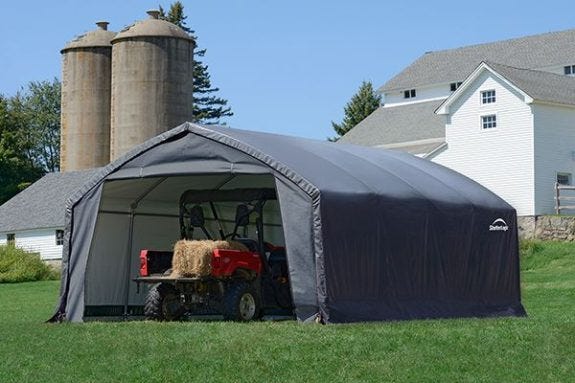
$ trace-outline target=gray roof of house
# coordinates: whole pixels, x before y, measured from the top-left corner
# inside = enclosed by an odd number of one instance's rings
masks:
[[[90,170],[48,174],[15,196],[0,207],[0,232],[11,232],[43,228],[64,227],[66,201],[71,194],[83,185],[90,177],[96,173],[99,169]]]
[[[575,64],[575,28],[564,31],[554,32],[495,42],[469,46],[460,48],[426,53],[401,72],[391,79],[378,90],[382,92],[394,90],[416,88],[421,86],[462,81],[483,61],[491,61],[519,68],[540,69],[551,66]]]
[[[338,142],[355,144],[367,146],[376,146],[417,141],[435,138],[441,138],[445,137],[445,127],[446,117],[442,115],[438,115],[434,113],[443,100],[433,101],[409,104],[392,107],[380,107],[338,140]]]
[[[529,95],[533,100],[570,105],[575,105],[575,77],[555,74],[546,72],[512,67],[491,62],[486,62],[486,64],[504,77],[514,85]]]
[[[405,152],[415,155],[425,155],[430,153],[436,150],[446,144],[444,139],[438,142],[428,143],[407,143],[404,145],[388,148],[386,149],[391,150]]]

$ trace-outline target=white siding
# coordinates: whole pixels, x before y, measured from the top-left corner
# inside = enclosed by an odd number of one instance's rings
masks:
[[[535,214],[553,214],[555,205],[554,196],[554,186],[557,172],[570,173],[575,177],[575,108],[545,105],[533,105],[535,132]]]
[[[435,99],[444,98],[448,97],[451,93],[449,84],[444,84],[433,86],[420,88],[416,88],[416,98],[404,98],[404,90],[387,93],[383,94],[382,101],[385,106],[394,106],[408,103],[419,102]]]
[[[15,236],[15,245],[20,248],[32,252],[40,253],[41,260],[58,260],[62,258],[63,245],[56,245],[56,230],[62,228],[54,228],[52,229],[42,229],[14,232]],[[6,244],[6,233],[0,234],[0,244]]]
[[[447,149],[435,157],[433,161],[453,169],[473,179],[497,194],[517,209],[518,215],[532,215],[534,211],[534,169],[533,146],[533,119],[530,107],[523,101],[522,96],[503,82],[493,77],[491,73],[486,71],[478,77],[470,87],[451,105],[446,131]],[[495,114],[497,118],[497,128],[484,130],[481,126],[481,115]],[[496,91],[496,103],[481,105],[480,91],[493,89]]]

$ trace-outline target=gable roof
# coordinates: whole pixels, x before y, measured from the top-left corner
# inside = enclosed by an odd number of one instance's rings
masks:
[[[470,75],[479,63],[483,61],[492,61],[515,67],[538,69],[551,66],[574,64],[575,52],[575,29],[565,30],[489,43],[475,45],[454,49],[426,53],[401,72],[391,79],[378,90],[382,92],[418,87],[429,85],[461,81]]]
[[[491,62],[482,62],[455,92],[440,105],[435,113],[440,114],[448,114],[450,105],[464,93],[467,88],[473,84],[476,78],[485,71],[490,71],[515,88],[526,97],[526,102],[530,103],[534,101],[572,106],[575,105],[575,77],[573,77],[546,72],[513,67]]]
[[[490,62],[484,63],[490,67],[528,95],[534,100],[537,101],[570,105],[575,105],[575,77],[566,76],[547,72],[513,67]]]
[[[48,174],[15,196],[0,207],[0,232],[10,232],[34,229],[60,227],[64,226],[66,199],[100,169],[92,169],[90,170]]]
[[[445,117],[433,113],[444,100],[436,100],[391,107],[381,106],[338,140],[338,143],[349,143],[367,146],[382,146],[399,143],[412,142],[445,137]]]

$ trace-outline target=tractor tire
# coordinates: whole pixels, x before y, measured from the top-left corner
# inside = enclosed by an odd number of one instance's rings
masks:
[[[144,308],[144,314],[147,319],[161,321],[172,321],[180,319],[185,312],[185,310],[180,301],[179,293],[172,285],[164,283],[159,283],[152,286],[147,295]]]
[[[222,313],[225,320],[244,322],[254,320],[260,318],[262,310],[259,296],[256,291],[252,283],[243,281],[231,283],[226,290],[224,296]]]

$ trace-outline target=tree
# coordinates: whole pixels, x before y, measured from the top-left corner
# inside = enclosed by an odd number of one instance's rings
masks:
[[[328,139],[331,141],[336,141],[373,112],[380,106],[381,100],[381,96],[374,91],[372,84],[368,81],[363,81],[358,91],[346,105],[344,109],[344,120],[339,124],[332,122],[332,126],[338,136]]]
[[[8,99],[0,95],[0,204],[2,204],[21,191],[43,175],[42,169],[34,165],[34,164],[27,155],[28,147],[28,143],[22,140],[22,130],[24,126],[21,116],[21,109],[13,109],[21,107],[12,99]]]
[[[59,170],[60,154],[60,138],[61,84],[56,78],[51,82],[47,81],[35,82],[29,83],[27,92],[23,96],[24,115],[23,119],[27,126],[25,130],[25,136],[23,140],[27,139],[29,148],[28,155],[35,165],[41,168],[46,172],[54,172]]]
[[[206,124],[219,124],[221,118],[233,115],[231,108],[227,106],[228,101],[216,95],[220,88],[212,87],[210,74],[208,72],[208,66],[202,63],[200,59],[205,55],[207,49],[198,49],[197,38],[194,31],[186,26],[186,22],[187,16],[184,15],[184,6],[179,0],[171,4],[169,11],[166,14],[164,10],[160,5],[160,18],[170,22],[178,26],[188,33],[196,43],[196,47],[194,51],[193,80],[193,90],[194,100],[192,121]]]
[[[59,170],[60,112],[60,82],[56,78],[52,82],[46,81],[29,83],[26,89],[9,98],[0,95],[0,205],[6,201],[38,179],[47,172],[53,172]]]

